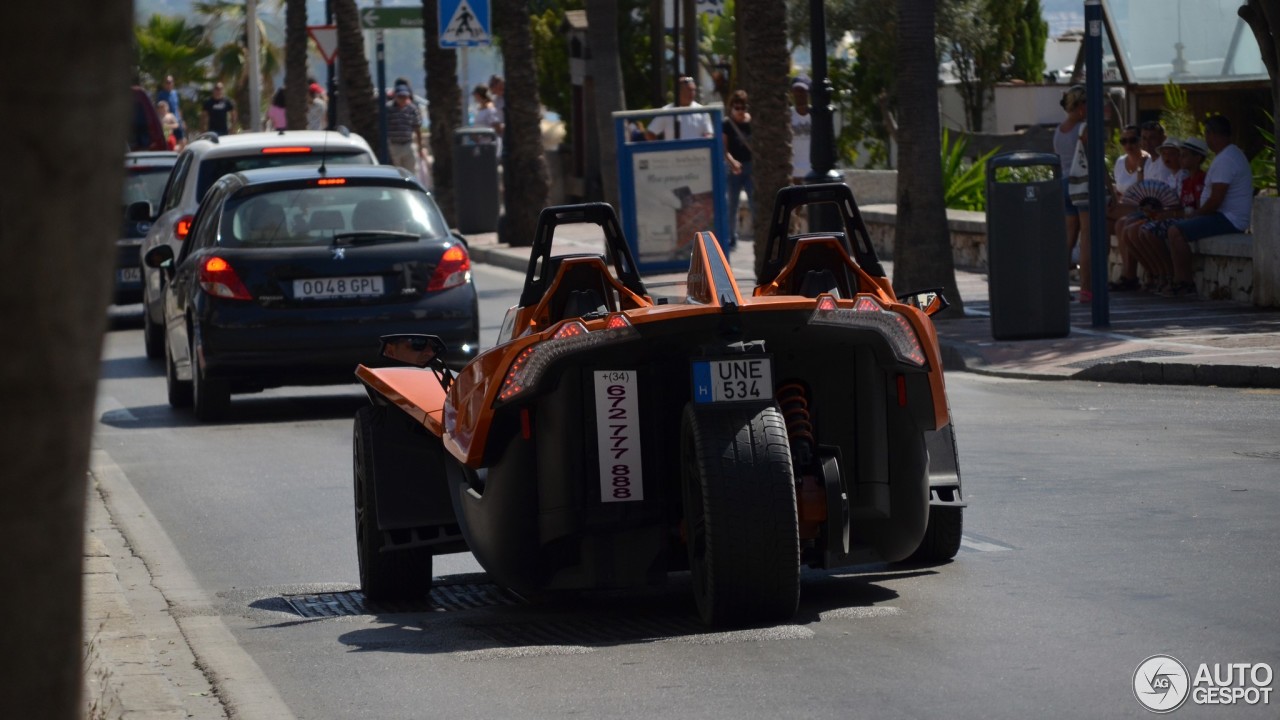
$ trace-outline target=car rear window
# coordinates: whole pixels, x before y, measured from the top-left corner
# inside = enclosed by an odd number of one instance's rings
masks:
[[[345,186],[312,186],[249,194],[229,199],[224,206],[219,244],[226,247],[288,247],[333,245],[337,237],[354,233],[372,236],[380,232],[416,234],[422,240],[443,240],[450,237],[446,221],[430,197],[422,191],[405,188],[370,185],[349,185]]]
[[[124,184],[122,205],[125,210],[134,202],[145,201],[151,203],[153,209],[159,207],[163,193],[171,168],[166,166],[140,166],[128,168]]]
[[[373,160],[368,153],[360,150],[353,151],[333,152],[265,153],[259,148],[248,155],[240,156],[228,156],[206,159],[201,163],[196,191],[196,197],[201,200],[210,187],[220,178],[228,174],[254,169],[310,164],[319,165],[322,157],[327,164],[373,164]]]

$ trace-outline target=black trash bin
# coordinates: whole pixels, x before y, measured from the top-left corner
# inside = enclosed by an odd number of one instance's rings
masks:
[[[1015,152],[996,155],[987,162],[987,226],[990,318],[993,338],[1002,340],[1063,337],[1070,332],[1070,299],[1068,281],[1068,254],[1065,242],[1065,201],[1062,186],[1060,161],[1057,154]]]
[[[492,128],[461,128],[455,131],[453,165],[454,195],[456,211],[457,229],[464,234],[494,232],[498,229],[499,203],[498,162],[498,137]]]

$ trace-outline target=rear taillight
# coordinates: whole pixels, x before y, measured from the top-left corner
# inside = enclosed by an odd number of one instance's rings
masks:
[[[523,349],[508,369],[497,398],[498,404],[511,400],[537,385],[543,373],[552,362],[570,353],[638,337],[638,333],[623,314],[615,314],[609,318],[604,329],[590,332],[580,320],[567,321],[559,327],[550,340],[534,344]]]
[[[178,219],[175,223],[174,230],[176,238],[180,241],[185,241],[190,232],[192,225],[193,215],[186,215]]]
[[[810,324],[866,328],[878,330],[889,342],[896,356],[901,360],[916,366],[922,366],[926,363],[924,353],[916,333],[907,318],[901,314],[887,309],[869,295],[858,295],[852,308],[840,308],[832,296],[824,294],[819,297],[816,308],[810,319]]]
[[[470,275],[471,264],[468,253],[462,245],[458,244],[450,247],[446,250],[431,277],[425,289],[429,292],[439,291],[459,286],[467,282]]]
[[[229,263],[219,256],[213,256],[204,260],[200,265],[199,284],[206,293],[221,298],[241,300],[253,300],[252,296]]]

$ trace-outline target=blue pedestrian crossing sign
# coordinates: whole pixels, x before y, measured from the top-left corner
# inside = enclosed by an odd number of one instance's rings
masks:
[[[440,47],[449,48],[490,46],[492,37],[491,25],[490,0],[439,0],[438,5],[438,20],[440,31]]]

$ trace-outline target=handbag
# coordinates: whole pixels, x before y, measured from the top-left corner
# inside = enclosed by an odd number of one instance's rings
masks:
[[[1077,207],[1087,207],[1089,203],[1089,172],[1085,144],[1078,138],[1067,180],[1068,195],[1073,205]],[[1082,126],[1080,135],[1083,135],[1084,127]]]

